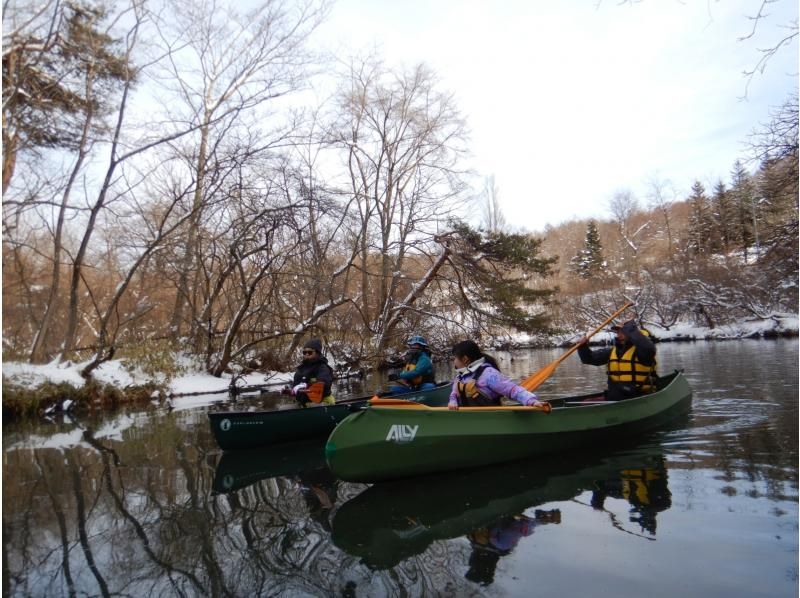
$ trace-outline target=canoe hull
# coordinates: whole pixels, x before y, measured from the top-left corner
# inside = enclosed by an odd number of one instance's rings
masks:
[[[620,440],[658,428],[690,409],[691,391],[684,377],[677,373],[669,377],[669,385],[653,394],[620,402],[610,402],[578,406],[567,406],[569,400],[555,401],[551,414],[529,410],[510,410],[454,411],[375,407],[352,415],[335,429],[326,443],[326,458],[331,471],[340,478],[347,481],[372,482],[429,473],[475,467]]]
[[[322,405],[304,408],[296,408],[281,410],[242,412],[231,411],[209,412],[208,415],[213,434],[220,448],[224,450],[240,450],[315,438],[323,439],[343,420],[353,413],[365,408],[370,397],[346,400],[334,405]],[[432,406],[446,405],[451,387],[449,383],[444,383],[432,390],[400,395],[406,399]]]

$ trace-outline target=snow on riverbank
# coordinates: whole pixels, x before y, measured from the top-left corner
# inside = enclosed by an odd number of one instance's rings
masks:
[[[778,314],[773,319],[741,322],[712,329],[683,324],[679,324],[666,330],[654,325],[647,327],[659,341],[698,340],[715,340],[794,335],[798,334],[798,316],[794,314]],[[227,398],[226,391],[231,379],[230,374],[217,378],[201,371],[192,371],[174,378],[168,386],[173,395],[194,395],[172,399],[173,408],[186,408],[199,406]],[[2,375],[9,382],[19,385],[33,387],[47,381],[55,383],[65,382],[77,386],[83,386],[83,380],[78,373],[85,364],[67,362],[36,365],[18,362],[3,362]],[[107,383],[122,388],[129,385],[148,383],[147,377],[129,373],[118,359],[103,364],[95,372],[95,378],[102,383]],[[273,384],[276,390],[283,384],[291,381],[292,372],[253,373],[238,380],[237,386]],[[554,339],[559,344],[570,344],[585,332]],[[592,340],[610,342],[614,335],[609,332],[601,332]],[[511,340],[513,345],[523,346],[531,340],[525,334]]]

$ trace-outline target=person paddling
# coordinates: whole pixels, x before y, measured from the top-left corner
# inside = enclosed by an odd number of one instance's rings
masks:
[[[579,346],[577,351],[582,363],[595,366],[607,365],[608,387],[605,394],[608,401],[617,401],[632,398],[654,392],[656,388],[657,371],[656,348],[648,331],[638,328],[635,317],[631,316],[621,325],[613,325],[610,330],[616,333],[615,343],[612,347],[592,350],[588,345],[588,337],[583,337],[578,342]]]
[[[393,383],[389,388],[390,394],[398,394],[433,389],[435,385],[434,367],[430,356],[431,352],[424,337],[416,335],[409,338],[406,344],[408,348],[405,355],[405,364],[402,372],[398,374],[390,374],[387,379]]]
[[[304,408],[310,403],[320,403],[328,405],[335,404],[335,399],[332,394],[331,390],[333,378],[333,372],[326,359],[322,354],[322,344],[320,339],[314,338],[304,344],[302,351],[303,359],[295,372],[292,385],[284,387],[281,394],[291,394]]]
[[[456,411],[460,407],[501,406],[501,398],[506,397],[527,406],[545,407],[545,403],[540,401],[536,394],[529,392],[500,373],[496,360],[483,352],[473,340],[465,340],[454,345],[452,351],[456,374],[449,399],[448,408]]]

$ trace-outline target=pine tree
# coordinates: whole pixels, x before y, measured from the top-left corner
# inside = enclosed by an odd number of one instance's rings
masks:
[[[714,224],[715,233],[714,238],[715,250],[727,254],[735,242],[736,237],[735,232],[736,231],[734,214],[731,202],[730,194],[723,181],[718,181],[714,189],[714,194],[712,198],[712,217]]]
[[[101,119],[118,83],[129,79],[133,73],[125,55],[121,53],[117,42],[98,28],[107,16],[104,9],[80,3],[55,3],[56,13],[49,15],[50,22],[32,30],[12,32],[3,53],[3,184],[3,191],[7,190],[13,175],[17,154],[23,151],[36,151],[41,148],[63,148],[77,151],[86,123],[97,129],[103,125]]]
[[[547,329],[549,320],[547,316],[532,310],[535,305],[545,303],[558,289],[544,288],[539,280],[551,276],[553,265],[558,258],[547,258],[540,256],[541,240],[530,234],[476,231],[464,222],[453,222],[453,229],[448,246],[450,253],[449,263],[458,281],[458,302],[464,312],[472,312],[492,323],[511,326],[521,331],[532,332]]]
[[[588,279],[597,276],[604,277],[607,273],[606,266],[606,262],[603,256],[602,248],[596,223],[594,220],[590,220],[587,226],[587,229],[584,246],[579,253],[570,260],[569,269],[582,279]]]
[[[747,262],[749,249],[755,245],[756,257],[759,252],[759,225],[758,202],[755,186],[750,175],[749,175],[740,160],[736,160],[731,173],[732,185],[731,193],[736,214],[736,220],[738,228],[738,244],[742,251],[744,261]]]
[[[698,180],[692,185],[692,192],[688,199],[690,210],[687,233],[688,237],[687,247],[690,255],[695,260],[707,257],[713,248],[710,240],[712,236],[712,221],[709,209],[709,201],[705,193],[705,188]]]

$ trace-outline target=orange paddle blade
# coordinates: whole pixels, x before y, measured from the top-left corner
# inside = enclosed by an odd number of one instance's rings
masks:
[[[552,375],[560,361],[556,361],[549,364],[524,380],[520,385],[530,392],[532,392],[548,379]]]
[[[316,382],[307,387],[308,388],[304,391],[308,397],[310,401],[316,403],[320,403],[323,398],[324,386],[324,382]]]

